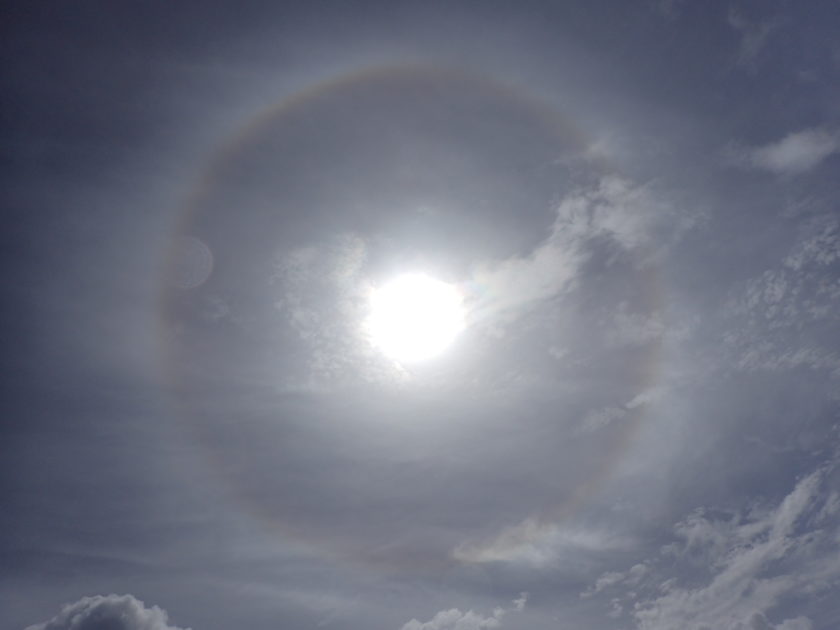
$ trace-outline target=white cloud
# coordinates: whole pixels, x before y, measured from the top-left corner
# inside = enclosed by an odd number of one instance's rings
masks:
[[[27,627],[26,630],[102,630],[106,628],[110,630],[182,630],[169,623],[167,612],[156,606],[146,607],[144,603],[131,595],[119,595],[111,594],[106,596],[85,597],[74,603],[65,605],[59,614],[48,621]]]
[[[745,350],[737,362],[738,367],[746,371],[760,371],[777,372],[801,368],[806,368],[814,371],[830,373],[834,378],[840,378],[840,358],[837,354],[818,347],[805,347],[785,350],[779,348],[777,344],[768,342],[754,345]]]
[[[767,270],[746,282],[739,294],[731,299],[728,308],[735,325],[725,334],[727,352],[733,353],[730,363],[744,370],[778,371],[802,368],[829,372],[840,377],[840,353],[830,337],[803,339],[803,327],[819,330],[834,326],[840,318],[840,279],[835,268],[840,260],[840,222],[834,216],[820,216],[809,222],[778,266]]]
[[[640,563],[632,566],[627,572],[608,572],[599,577],[596,581],[593,586],[580,594],[581,599],[591,597],[610,587],[620,584],[631,586],[635,586],[649,573],[650,569],[649,565],[644,563]]]
[[[640,346],[660,339],[668,333],[668,329],[662,318],[661,314],[657,312],[647,313],[632,312],[626,302],[621,302],[613,315],[606,334],[607,343],[614,346]]]
[[[324,391],[339,386],[361,382],[392,384],[398,382],[402,376],[392,363],[382,359],[365,337],[362,324],[367,312],[368,297],[371,283],[364,273],[365,262],[368,254],[365,240],[353,234],[342,234],[320,244],[305,246],[284,254],[276,261],[272,282],[276,295],[275,306],[305,349],[298,361],[287,366],[282,387],[289,390]]]
[[[514,611],[521,612],[524,608],[528,598],[528,594],[523,591],[518,598],[512,601],[514,605]]]
[[[775,626],[775,630],[812,630],[813,626],[812,622],[808,618],[800,616],[795,618],[788,619]]]
[[[609,176],[601,179],[596,186],[571,193],[559,204],[555,221],[547,239],[528,254],[477,266],[473,273],[473,282],[482,288],[483,297],[473,306],[477,319],[500,314],[512,320],[520,310],[526,310],[542,301],[559,296],[573,288],[581,267],[590,255],[589,244],[592,239],[605,238],[617,245],[619,250],[638,253],[643,261],[670,245],[697,222],[697,217],[680,212],[650,185],[637,185],[624,178]]]
[[[574,191],[559,203],[553,223],[545,240],[528,253],[501,260],[478,262],[461,285],[477,289],[467,297],[470,323],[492,334],[505,335],[507,325],[524,314],[573,289],[583,266],[594,250],[593,241],[611,243],[606,249],[615,261],[625,253],[632,253],[623,263],[644,265],[675,242],[697,219],[678,209],[652,184],[638,185],[622,177],[602,177],[596,184]],[[287,369],[283,389],[321,391],[365,381],[398,386],[406,376],[372,350],[361,327],[372,282],[366,275],[368,246],[360,237],[346,233],[327,242],[302,247],[277,259],[272,283],[276,296],[275,305],[302,347],[299,359]],[[623,313],[620,343],[640,344],[661,334],[662,324],[656,318],[639,321],[628,313]]]
[[[655,387],[644,390],[624,405],[628,409],[634,409],[641,406],[657,402],[662,398],[664,392],[662,387]]]
[[[685,1],[686,0],[650,0],[650,4],[654,11],[669,19],[675,19],[679,14]]]
[[[749,20],[733,8],[728,15],[728,24],[741,35],[737,60],[737,64],[743,68],[753,69],[761,52],[766,46],[772,34],[778,28],[779,24],[776,20],[767,20],[755,22]]]
[[[629,541],[610,532],[590,527],[564,527],[552,522],[543,522],[533,518],[527,518],[523,522],[503,530],[490,540],[480,541],[470,541],[460,545],[453,550],[452,555],[456,560],[465,563],[488,563],[499,562],[531,567],[544,567],[556,565],[567,554],[582,552],[600,552],[628,548]]]
[[[791,176],[803,173],[814,168],[830,156],[840,151],[840,133],[824,128],[812,128],[788,134],[778,141],[757,147],[749,148],[740,147],[731,150],[731,157],[735,163],[750,168],[765,170],[781,175]]]
[[[780,620],[775,625],[767,620],[782,600],[828,591],[840,585],[840,566],[834,560],[837,556],[840,530],[836,520],[829,516],[831,495],[822,491],[830,468],[823,468],[800,480],[792,491],[775,507],[754,508],[746,514],[732,514],[727,518],[710,518],[705,511],[697,511],[675,526],[676,543],[663,547],[659,556],[628,571],[604,573],[581,597],[591,597],[607,591],[610,597],[610,613],[626,609],[640,630],[671,630],[677,628],[688,630],[806,630],[812,627],[810,619],[800,616]]]
[[[624,417],[627,413],[627,409],[623,407],[613,406],[596,410],[589,413],[585,416],[578,431],[580,433],[587,433],[599,430],[607,426]]]
[[[498,615],[499,609],[491,616],[487,617],[477,614],[470,610],[464,613],[457,608],[439,612],[429,621],[423,622],[413,619],[402,626],[402,630],[478,630],[484,628],[493,628],[501,625]]]
[[[662,387],[656,387],[647,389],[639,393],[626,403],[622,405],[605,407],[588,413],[583,419],[580,426],[577,430],[578,433],[586,433],[596,431],[624,418],[629,412],[639,407],[655,403],[661,399],[664,393]]]
[[[799,241],[794,249],[785,259],[784,263],[786,267],[797,271],[809,267],[825,267],[840,260],[840,221],[833,214],[813,222],[807,234]]]
[[[508,612],[522,612],[527,601],[528,593],[521,593],[520,597],[512,601],[513,607],[509,608],[496,607],[490,615],[482,615],[470,610],[463,612],[456,608],[440,611],[430,620],[426,622],[421,622],[417,619],[413,619],[402,626],[401,630],[480,630],[486,628],[496,628],[501,626],[502,619]]]

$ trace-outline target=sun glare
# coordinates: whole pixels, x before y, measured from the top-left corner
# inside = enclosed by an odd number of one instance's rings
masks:
[[[414,362],[431,358],[442,353],[465,327],[465,319],[461,296],[456,287],[423,274],[407,274],[398,277],[385,285],[372,291],[371,295],[370,314],[366,322],[367,332],[373,345],[389,357],[401,362]]]

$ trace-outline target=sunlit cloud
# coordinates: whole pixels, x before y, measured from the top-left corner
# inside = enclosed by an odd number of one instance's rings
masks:
[[[455,334],[465,326],[504,335],[507,327],[525,314],[574,289],[596,239],[608,239],[618,251],[630,254],[633,264],[646,265],[681,239],[698,222],[700,214],[675,207],[653,184],[639,185],[615,176],[602,178],[595,185],[572,192],[559,203],[547,238],[530,252],[499,261],[476,261],[468,278],[453,278],[464,300],[465,322],[453,315],[451,328]],[[279,258],[272,282],[277,291],[276,306],[308,348],[309,372],[298,381],[324,384],[362,377],[368,380],[393,380],[401,375],[370,353],[372,349],[383,350],[383,345],[396,346],[391,334],[386,344],[382,332],[398,330],[394,327],[377,326],[377,334],[371,330],[370,296],[383,289],[375,285],[366,266],[368,246],[358,235],[344,235],[330,241],[304,246]],[[624,318],[609,330],[616,343],[644,343],[663,334],[663,325],[653,314],[644,317],[622,311],[615,316]],[[424,353],[431,352],[432,345],[422,341],[422,331],[400,337],[422,347]],[[411,308],[412,318],[421,316],[417,308]],[[407,318],[402,316],[396,319],[405,325]]]
[[[625,178],[612,176],[602,178],[596,185],[570,193],[558,205],[555,220],[546,239],[528,254],[476,265],[472,280],[481,292],[474,307],[477,320],[512,320],[543,302],[562,295],[575,288],[583,264],[590,258],[592,239],[607,238],[624,251],[640,255],[639,262],[644,263],[675,244],[685,232],[698,224],[702,217],[700,213],[678,208],[651,185],[638,185]]]

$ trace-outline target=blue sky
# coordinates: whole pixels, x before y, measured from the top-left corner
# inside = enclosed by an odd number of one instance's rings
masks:
[[[826,630],[840,626],[840,415],[840,110],[840,6],[835,2],[602,2],[197,3],[12,3],[5,29],[3,152],[4,352],[0,595],[4,627],[32,630],[191,630],[340,628],[350,630],[608,629],[623,630]],[[463,328],[443,353],[416,363],[389,355],[368,337],[372,294],[408,272],[436,279],[461,296]]]

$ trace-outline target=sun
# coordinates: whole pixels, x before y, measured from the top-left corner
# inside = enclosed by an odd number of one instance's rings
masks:
[[[426,360],[441,354],[465,327],[465,316],[461,294],[455,286],[420,273],[400,275],[381,287],[372,290],[370,300],[370,313],[365,323],[366,331],[372,344],[387,356],[401,363],[408,363]]]

